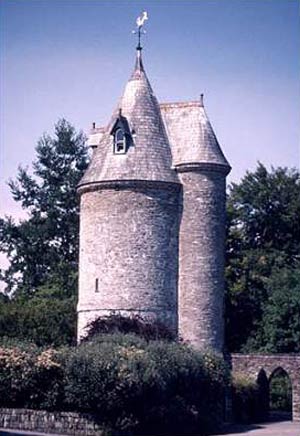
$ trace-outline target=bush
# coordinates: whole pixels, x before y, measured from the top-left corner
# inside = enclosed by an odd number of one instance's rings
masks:
[[[0,347],[0,407],[19,407],[43,409],[51,410],[56,408],[62,403],[63,389],[62,380],[63,370],[58,358],[59,353],[51,349],[45,350],[39,349],[33,345],[27,346],[21,348],[15,347]]]
[[[61,346],[65,344],[71,344],[75,343],[76,331],[76,307],[75,298],[68,298],[60,299],[53,295],[46,295],[46,290],[44,296],[40,290],[37,296],[27,299],[15,299],[4,302],[0,302],[0,337],[9,337],[16,340],[23,341],[29,340],[33,342],[38,346]]]
[[[176,339],[175,334],[170,331],[164,324],[158,321],[148,321],[138,315],[134,315],[130,317],[126,317],[118,313],[112,313],[112,314],[95,319],[87,325],[87,334],[83,339],[84,342],[88,341],[100,334],[107,333],[111,334],[113,333],[136,334],[142,337],[148,341],[151,340],[166,340],[171,341]]]
[[[266,385],[262,381],[259,383],[253,379],[240,374],[234,374],[232,380],[232,408],[234,421],[241,423],[259,422],[265,419],[268,413],[268,393]]]
[[[222,407],[223,389],[227,380],[227,372],[222,360],[212,356],[203,356],[184,345],[159,341],[149,341],[133,335],[99,335],[93,343],[84,343],[70,354],[66,366],[65,392],[68,409],[85,412],[93,411],[103,418],[106,426],[112,429],[113,433],[122,431],[140,434],[170,434],[174,432],[184,434],[205,434],[218,425],[222,416]]]
[[[207,354],[203,355],[182,344],[163,341],[148,341],[135,335],[107,334],[95,336],[93,342],[86,342],[75,348],[70,347],[59,350],[42,350],[34,347],[25,351],[16,348],[0,349],[0,398],[1,406],[10,407],[26,407],[50,410],[63,410],[95,414],[99,423],[111,434],[136,434],[140,435],[171,434],[192,434],[203,435],[217,429],[222,420],[223,398],[224,387],[228,382],[228,371],[220,357]]]

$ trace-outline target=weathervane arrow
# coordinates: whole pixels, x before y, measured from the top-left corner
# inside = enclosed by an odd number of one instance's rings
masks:
[[[131,33],[137,34],[138,38],[138,41],[137,50],[142,50],[141,41],[141,35],[146,33],[144,29],[143,28],[145,21],[148,20],[148,15],[146,11],[144,11],[141,16],[139,16],[136,20],[137,30],[135,30]]]

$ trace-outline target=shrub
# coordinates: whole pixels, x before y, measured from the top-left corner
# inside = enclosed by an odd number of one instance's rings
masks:
[[[6,348],[0,347],[0,402],[1,406],[12,407],[23,407],[24,398],[30,398],[30,390],[31,374],[34,358],[30,351],[26,351],[15,347],[13,348]]]
[[[70,345],[75,343],[76,331],[76,317],[75,298],[69,298],[59,299],[56,295],[46,294],[46,288],[43,295],[41,290],[37,291],[37,295],[27,299],[15,298],[4,303],[0,301],[0,336],[10,338],[21,341],[29,341],[33,342],[38,346],[53,346],[57,347],[66,344]]]
[[[268,397],[268,393],[263,385],[258,383],[253,379],[240,374],[233,374],[232,383],[232,406],[234,421],[242,423],[259,422],[266,418],[268,411]]]
[[[61,352],[54,349],[48,349],[39,351],[41,352],[36,356],[32,372],[32,378],[31,395],[27,402],[26,407],[37,409],[54,410],[62,409],[64,404],[64,388],[63,384],[64,374],[64,362],[62,358]]]
[[[32,345],[25,348],[26,344],[21,348],[13,346],[5,348],[0,346],[0,406],[5,407],[24,407],[42,409],[52,409],[57,407],[62,401],[63,390],[62,381],[62,367],[57,358],[58,354],[57,351],[50,349],[44,351]]]
[[[138,315],[133,315],[129,317],[124,316],[119,313],[112,313],[112,314],[95,319],[87,325],[87,334],[83,339],[84,342],[89,341],[99,334],[108,333],[121,333],[128,334],[133,333],[142,337],[148,341],[151,340],[169,340],[167,341],[175,340],[175,334],[170,331],[164,324],[158,321],[146,320]]]
[[[149,341],[133,335],[114,334],[95,337],[96,341],[83,343],[78,349],[72,351],[66,363],[65,376],[65,384],[66,404],[69,409],[85,412],[94,411],[103,419],[106,426],[112,429],[113,434],[120,431],[141,434],[171,434],[175,432],[182,434],[205,434],[218,426],[222,417],[222,406],[223,390],[228,378],[226,367],[221,359],[210,355],[203,356],[184,345],[160,341]]]
[[[107,432],[111,434],[165,435],[170,434],[190,434],[205,435],[219,426],[222,413],[223,390],[228,381],[228,371],[220,357],[208,354],[202,355],[185,345],[172,342],[147,340],[136,335],[118,334],[95,335],[93,341],[83,343],[75,348],[68,347],[58,350],[51,349],[45,350],[33,347],[24,350],[14,347],[0,349],[0,405],[6,407],[24,407],[51,410],[62,410],[92,413]]]

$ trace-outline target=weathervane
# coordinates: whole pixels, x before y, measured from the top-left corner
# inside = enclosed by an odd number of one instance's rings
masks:
[[[141,16],[138,17],[136,21],[137,28],[138,29],[131,32],[138,35],[138,41],[137,50],[142,50],[141,41],[141,35],[146,33],[147,32],[143,29],[142,28],[144,25],[144,23],[147,19],[148,21],[148,15],[146,11],[144,11]]]

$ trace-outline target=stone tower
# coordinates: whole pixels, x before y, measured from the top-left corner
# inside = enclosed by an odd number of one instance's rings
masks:
[[[222,352],[224,336],[223,302],[224,298],[225,179],[231,169],[221,150],[205,111],[202,95],[200,101],[158,104],[148,80],[142,63],[140,43],[137,48],[135,68],[108,126],[104,128],[93,127],[89,142],[94,149],[92,160],[78,188],[81,202],[80,229],[80,255],[78,321],[78,338],[82,336],[87,323],[95,318],[115,311],[125,315],[138,314],[147,318],[160,320],[173,331],[199,349],[211,348]]]
[[[159,106],[146,75],[141,58],[141,46],[137,50],[135,68],[117,108],[108,126],[97,135],[98,141],[91,162],[78,187],[80,198],[80,236],[78,326],[78,338],[82,336],[87,323],[95,318],[115,311],[128,316],[135,314],[162,321],[173,331],[177,332],[178,248],[181,186],[176,172],[172,167],[171,150]]]
[[[161,105],[163,115],[167,126],[173,154],[173,163],[182,184],[183,194],[183,203],[179,242],[179,335],[199,349],[213,349],[217,351],[222,351],[224,338],[224,252],[225,227],[225,189],[226,175],[230,172],[230,167],[222,152],[207,116],[203,104],[203,94],[199,102],[193,102]]]

